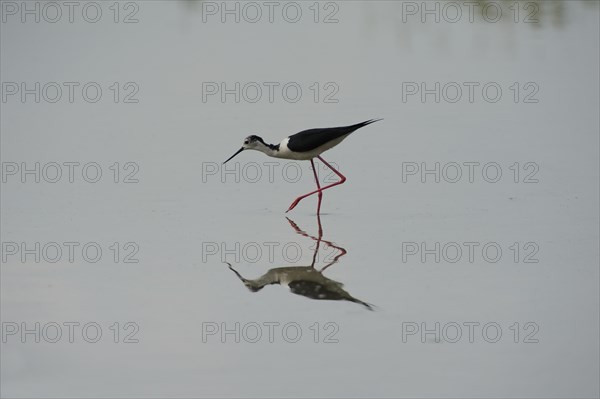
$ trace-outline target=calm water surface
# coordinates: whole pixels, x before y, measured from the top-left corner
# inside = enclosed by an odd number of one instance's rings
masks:
[[[240,5],[240,22],[221,22],[221,3],[147,1],[120,10],[119,19],[135,11],[136,24],[113,23],[114,12],[105,3],[101,22],[20,23],[11,16],[1,26],[2,82],[80,82],[74,102],[23,101],[11,95],[2,105],[2,162],[28,163],[98,162],[103,173],[98,183],[88,183],[77,173],[72,184],[65,176],[58,182],[23,183],[11,174],[2,186],[2,242],[98,244],[104,252],[97,263],[88,262],[77,249],[73,263],[65,253],[56,263],[8,254],[2,265],[2,319],[4,328],[60,323],[64,336],[56,343],[8,334],[2,345],[2,394],[8,397],[172,397],[504,397],[598,397],[598,207],[599,11],[597,2],[518,3],[518,24],[508,2],[496,24],[476,12],[471,23],[465,7],[458,22],[422,20],[418,3],[367,2],[299,3],[302,16],[297,23],[287,22],[277,7],[271,24],[266,7],[258,23],[247,22],[256,14]],[[306,198],[289,214],[284,212],[296,196],[315,189],[310,163],[273,160],[257,152],[242,152],[224,170],[221,163],[239,148],[245,136],[256,133],[272,144],[303,129],[351,124],[379,116],[385,120],[361,129],[323,156],[349,178],[345,184],[325,192],[320,220],[316,216],[316,198]],[[80,331],[70,344],[63,322],[98,323],[103,335],[96,344],[86,342]],[[100,101],[92,104],[81,97],[80,87],[94,81],[103,89]],[[319,164],[321,181],[334,182],[336,177]],[[538,22],[522,23],[531,12]]]

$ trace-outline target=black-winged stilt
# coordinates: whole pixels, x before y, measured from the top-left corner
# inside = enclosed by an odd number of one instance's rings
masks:
[[[286,212],[292,210],[303,199],[318,192],[318,203],[317,214],[320,214],[320,209],[322,197],[322,192],[327,189],[346,182],[346,177],[334,168],[320,156],[323,152],[332,148],[341,142],[352,133],[358,129],[382,119],[372,119],[354,125],[339,127],[310,129],[299,132],[284,139],[278,144],[274,145],[265,143],[261,137],[254,135],[246,137],[242,146],[239,150],[222,164],[226,163],[244,150],[256,150],[262,152],[271,157],[295,160],[310,160],[314,174],[317,190],[310,192],[295,199]],[[340,179],[340,180],[322,188],[320,186],[313,158],[317,158],[333,171]]]

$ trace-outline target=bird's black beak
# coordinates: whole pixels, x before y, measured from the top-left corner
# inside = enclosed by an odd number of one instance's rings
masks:
[[[222,163],[224,164],[226,163],[237,155],[245,149],[243,147],[238,150],[238,151],[225,161]]]

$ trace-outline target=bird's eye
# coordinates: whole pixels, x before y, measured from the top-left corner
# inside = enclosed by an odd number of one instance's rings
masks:
[[[246,140],[245,139],[244,144],[248,144],[249,142],[250,141]]]

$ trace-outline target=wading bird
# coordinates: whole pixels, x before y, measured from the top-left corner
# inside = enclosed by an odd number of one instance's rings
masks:
[[[293,210],[301,200],[316,193],[318,194],[318,201],[317,214],[320,214],[320,210],[323,191],[330,188],[343,183],[346,181],[346,177],[334,168],[319,155],[336,146],[352,133],[358,129],[382,119],[372,119],[353,125],[349,126],[326,128],[320,128],[305,130],[290,136],[284,139],[278,144],[266,144],[261,137],[254,135],[246,137],[242,146],[239,150],[222,164],[226,163],[244,150],[256,150],[262,152],[271,157],[295,160],[310,160],[312,167],[317,187],[317,190],[310,192],[295,199],[286,212]],[[321,189],[313,159],[317,158],[333,171],[340,179],[340,180],[322,188]]]

